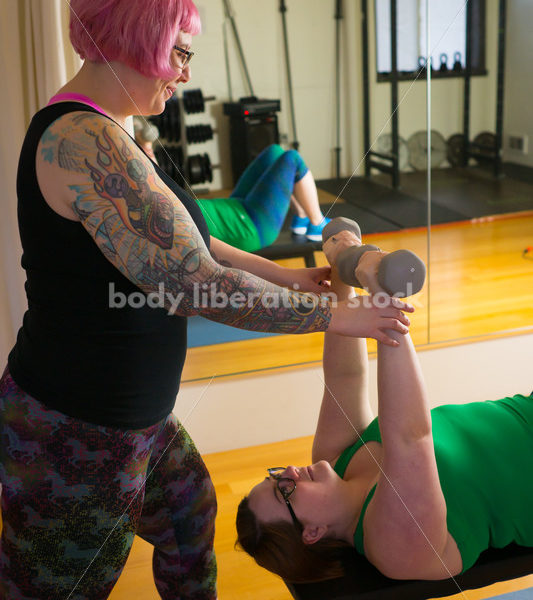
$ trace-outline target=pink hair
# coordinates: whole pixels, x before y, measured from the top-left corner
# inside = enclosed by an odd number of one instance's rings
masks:
[[[123,62],[146,76],[172,80],[176,75],[176,71],[170,65],[171,51],[180,30],[195,35],[202,29],[196,5],[190,0],[70,0],[70,37],[72,45],[81,58],[96,62],[113,61]]]

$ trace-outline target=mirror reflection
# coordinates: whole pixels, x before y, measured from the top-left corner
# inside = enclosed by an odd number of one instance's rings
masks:
[[[253,15],[242,1],[205,3],[208,25],[197,41],[198,54],[206,57],[195,65],[193,84],[221,100],[206,104],[202,115],[186,115],[185,121],[196,125],[208,120],[217,132],[213,139],[193,148],[207,153],[220,168],[212,171],[212,181],[193,188],[198,195],[211,195],[220,189],[231,192],[240,172],[235,167],[235,121],[222,104],[228,99],[236,105],[251,94],[268,101],[279,100],[280,108],[260,117],[247,133],[261,146],[278,140],[286,148],[297,148],[316,178],[321,208],[328,217],[344,216],[358,221],[370,242],[391,251],[408,247],[428,264],[428,283],[417,297],[418,343],[453,340],[531,325],[528,252],[531,202],[528,115],[520,107],[528,92],[524,61],[530,44],[523,10],[532,10],[514,3],[456,0],[447,4],[414,0],[363,0],[357,8],[350,3],[284,3],[265,14],[261,32],[252,26]],[[280,259],[279,245],[286,246],[288,264],[321,262],[321,254],[294,248],[289,226],[290,214],[278,239],[272,246],[258,251],[265,256]],[[430,88],[431,110],[427,115],[427,55],[431,56]],[[508,310],[500,301],[511,290],[516,309]],[[311,349],[300,360],[315,359],[318,351]],[[428,185],[428,160],[431,171],[431,189]],[[248,148],[250,161],[258,149]],[[235,23],[238,41],[232,32]],[[503,272],[494,268],[502,263]]]
[[[208,153],[212,165],[221,165],[212,171],[212,180],[191,186],[199,198],[220,198],[232,193],[242,169],[237,165],[243,156],[236,156],[236,148],[253,162],[261,148],[277,140],[286,149],[296,148],[314,176],[322,213],[329,218],[344,216],[360,224],[364,241],[391,252],[408,248],[427,264],[427,197],[407,195],[398,184],[398,174],[413,170],[409,163],[406,139],[426,129],[426,82],[418,70],[419,41],[412,60],[415,83],[399,73],[394,86],[377,71],[376,58],[379,53],[375,1],[357,3],[312,1],[279,3],[262,12],[261,30],[254,26],[257,15],[243,0],[205,2],[206,28],[195,42],[196,62],[189,87],[200,88],[205,97],[214,96],[217,100],[205,103],[201,114],[184,113],[185,127],[209,123],[216,133],[212,139],[187,147],[190,154]],[[260,354],[259,367],[277,366],[285,361],[303,363],[321,359],[320,339],[298,337],[262,340],[265,350],[259,351],[254,339],[237,332],[237,336],[229,340],[225,331],[220,333],[223,341],[249,344],[250,352]],[[293,206],[275,243],[256,252],[294,266],[325,264],[320,242],[294,237],[290,227],[296,211]],[[420,344],[428,339],[427,284],[418,296],[417,327],[413,329]],[[199,347],[191,349],[202,356],[212,356],[217,348],[203,345],[220,334],[211,330],[205,337],[198,331]],[[419,27],[419,15],[411,11],[411,29]],[[238,108],[252,112],[244,125]],[[197,335],[191,323],[191,341]],[[279,101],[280,109],[272,108],[273,101]],[[404,25],[410,20],[402,16]]]
[[[445,139],[446,161],[432,161],[431,184],[431,267],[430,341],[435,342],[488,335],[504,331],[530,329],[533,323],[531,307],[533,284],[529,249],[533,228],[532,161],[527,144],[533,126],[528,111],[523,110],[528,92],[525,57],[531,54],[531,42],[527,24],[533,16],[533,7],[523,2],[469,2],[463,12],[467,32],[462,77],[455,80],[441,79],[438,70],[432,80],[432,152],[440,153]],[[448,217],[443,211],[456,213],[455,224],[444,225]],[[432,60],[438,68],[439,51],[432,54]],[[437,28],[431,35],[434,40],[439,34]]]

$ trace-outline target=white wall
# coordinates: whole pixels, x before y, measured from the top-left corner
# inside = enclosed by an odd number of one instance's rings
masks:
[[[334,3],[321,0],[289,0],[286,13],[298,135],[302,154],[317,178],[334,177],[335,118]],[[224,19],[222,0],[197,0],[204,24],[204,32],[194,40],[193,80],[189,83],[190,88],[201,87],[205,96],[216,95],[217,101],[209,104],[206,114],[186,116],[186,123],[210,122],[220,130],[216,139],[200,146],[190,146],[190,153],[209,152],[213,163],[222,163],[224,174],[216,171],[212,189],[232,186],[228,153],[229,146],[227,118],[223,117],[221,105],[229,96],[223,46],[222,24]],[[281,19],[278,1],[250,0],[231,0],[255,94],[261,98],[281,98],[280,132],[291,135]],[[362,174],[363,143],[360,4],[359,0],[344,3],[343,42],[342,141],[342,175]],[[482,131],[495,129],[497,13],[497,1],[491,0],[487,3],[487,58],[488,76],[472,78],[471,137]],[[432,126],[446,138],[462,130],[464,84],[462,79],[433,80]],[[400,135],[406,140],[415,132],[426,128],[426,81],[400,83]],[[369,0],[370,17],[371,97],[371,135],[373,140],[382,132],[390,132],[390,85],[375,82],[375,51],[373,17],[373,1]],[[233,37],[229,35],[233,96],[235,100],[247,93],[238,61]]]
[[[276,371],[253,375],[249,378],[225,379],[182,385],[174,412],[181,419],[201,452],[208,453],[274,442],[314,434],[323,386],[321,367],[287,371]],[[423,350],[419,355],[432,406],[495,399],[518,393],[529,394],[533,388],[533,376],[531,368],[531,350],[533,343],[533,334],[461,345],[447,348]],[[376,359],[370,361],[371,400],[375,411],[377,406]]]
[[[533,58],[533,37],[531,33],[531,27],[533,23],[533,2],[529,0],[513,0],[508,3],[505,87],[504,130],[506,134],[504,141],[504,160],[533,167],[533,112],[531,108],[531,99],[533,95],[533,79],[531,75],[531,66]],[[508,148],[508,135],[527,135],[529,140],[527,155]]]

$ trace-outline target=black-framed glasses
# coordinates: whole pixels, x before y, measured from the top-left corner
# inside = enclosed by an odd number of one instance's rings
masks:
[[[175,50],[179,53],[182,58],[182,61],[181,68],[185,68],[190,62],[193,56],[194,56],[194,52],[189,51],[174,44],[173,49]]]
[[[282,477],[281,473],[285,471],[286,467],[276,467],[267,469],[269,476],[276,481],[277,487],[281,495],[289,510],[294,524],[299,530],[304,530],[300,522],[297,518],[289,501],[290,496],[292,495],[296,488],[296,482],[291,478]]]

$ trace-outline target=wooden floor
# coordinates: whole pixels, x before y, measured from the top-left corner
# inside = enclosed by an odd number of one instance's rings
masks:
[[[292,597],[280,579],[257,566],[246,554],[233,548],[235,537],[234,519],[239,501],[252,486],[264,477],[264,466],[286,465],[289,458],[297,464],[309,464],[312,437],[306,437],[279,443],[213,454],[204,457],[215,484],[219,504],[215,545],[219,567],[219,600],[290,600]],[[130,600],[133,596],[146,600],[155,600],[159,598],[151,577],[151,546],[137,538],[124,572],[110,597],[111,600]],[[533,587],[533,575],[527,577],[493,585],[483,589],[449,597],[454,600],[480,600],[512,591]]]

